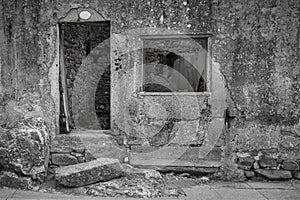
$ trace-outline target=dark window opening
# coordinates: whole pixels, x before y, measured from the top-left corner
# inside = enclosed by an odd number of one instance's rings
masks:
[[[146,92],[202,92],[207,91],[207,71],[208,37],[184,38],[153,38],[150,37],[143,40],[143,90]]]

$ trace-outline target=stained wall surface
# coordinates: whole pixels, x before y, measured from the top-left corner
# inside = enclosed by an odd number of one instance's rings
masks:
[[[168,144],[179,146],[195,144],[203,147],[202,152],[208,152],[213,148],[220,147],[219,157],[225,156],[224,165],[233,160],[231,152],[264,149],[273,149],[276,154],[299,160],[300,140],[299,104],[300,48],[300,6],[298,0],[281,1],[277,0],[235,0],[231,1],[219,0],[181,0],[173,1],[135,0],[131,1],[111,0],[92,0],[42,1],[26,0],[21,3],[17,1],[3,1],[0,6],[1,18],[0,24],[1,60],[0,70],[1,80],[1,126],[6,127],[15,121],[36,116],[44,118],[53,135],[58,134],[59,99],[58,80],[59,71],[58,48],[58,29],[57,24],[71,9],[88,7],[98,12],[102,19],[111,21],[111,36],[110,40],[111,54],[111,125],[112,133],[123,144],[130,142],[146,146],[160,146]],[[141,35],[174,34],[201,34],[212,33],[208,43],[210,52],[208,76],[209,88],[207,93],[196,95],[147,95],[140,92],[142,85],[142,44]],[[84,82],[92,91],[97,83],[97,78]],[[87,121],[95,121],[96,114],[92,112]],[[83,104],[91,98],[87,96],[81,99]],[[230,128],[225,129],[225,121]],[[88,57],[84,62],[89,63]],[[227,107],[227,114],[223,115]],[[93,73],[92,69],[87,73]]]

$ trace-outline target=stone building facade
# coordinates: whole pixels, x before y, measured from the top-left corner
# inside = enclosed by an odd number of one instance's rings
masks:
[[[0,151],[2,178],[13,177],[22,178],[21,185],[27,181],[38,179],[35,172],[46,171],[51,168],[85,162],[100,157],[109,157],[138,166],[158,166],[162,170],[167,166],[175,170],[192,170],[204,173],[214,173],[223,179],[262,176],[274,179],[300,178],[299,168],[300,156],[300,109],[299,105],[300,47],[300,6],[298,0],[234,0],[230,1],[220,0],[127,0],[45,0],[41,1],[29,0],[19,1],[2,1],[0,5],[0,42],[1,54],[0,70],[1,128]],[[176,80],[164,82],[158,77],[163,74]],[[38,163],[26,158],[33,157],[39,159]]]

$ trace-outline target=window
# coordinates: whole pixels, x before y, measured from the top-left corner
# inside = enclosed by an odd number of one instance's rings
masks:
[[[207,75],[208,35],[174,35],[152,36],[142,36],[143,44],[143,91],[148,92],[202,92],[207,91]]]

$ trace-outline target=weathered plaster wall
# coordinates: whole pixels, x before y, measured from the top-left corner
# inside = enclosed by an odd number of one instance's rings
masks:
[[[216,60],[223,65],[222,70],[226,78],[231,97],[236,108],[250,119],[254,119],[266,125],[276,124],[289,125],[294,125],[298,123],[299,117],[299,104],[296,102],[299,95],[299,84],[297,80],[299,73],[299,32],[299,2],[290,0],[285,2],[270,0],[264,1],[231,1],[231,3],[224,4],[220,1],[214,6],[216,14],[214,20],[216,28],[215,41],[213,47],[214,56]]]
[[[1,96],[1,104],[3,112],[1,112],[1,126],[4,127],[24,118],[41,117],[45,119],[48,127],[54,132],[56,128],[54,123],[56,116],[55,117],[54,103],[50,94],[50,81],[48,77],[49,69],[55,58],[56,44],[55,46],[56,31],[54,22],[55,18],[46,15],[45,11],[51,12],[51,7],[47,8],[46,3],[38,1],[6,1],[1,3],[1,41],[2,45],[1,54],[1,84],[3,88]]]
[[[229,115],[237,117],[228,132],[228,153],[237,151],[242,152],[257,151],[251,156],[261,156],[277,160],[279,162],[271,167],[281,169],[280,163],[284,159],[299,160],[300,140],[299,123],[299,74],[300,64],[299,60],[300,6],[298,1],[284,1],[267,0],[263,1],[222,1],[215,1],[213,14],[215,13],[213,22],[214,26],[213,59],[221,65],[221,70],[226,80],[228,95]],[[263,167],[257,164],[257,159],[254,165],[247,170]]]
[[[223,85],[226,86],[229,111],[228,121],[235,115],[236,120],[226,132],[226,146],[224,153],[229,159],[223,161],[228,164],[233,160],[235,151],[247,151],[253,149],[274,149],[279,153],[299,160],[299,95],[299,52],[300,6],[297,0],[282,1],[278,0],[235,0],[231,1],[219,0],[168,1],[140,0],[128,1],[108,0],[98,1],[94,0],[42,1],[27,0],[20,3],[16,1],[5,1],[1,3],[0,37],[1,41],[1,83],[2,89],[1,100],[1,126],[21,118],[35,116],[43,116],[54,135],[56,130],[57,112],[58,105],[57,96],[58,69],[57,65],[57,23],[71,8],[82,7],[91,7],[100,13],[104,19],[111,20],[111,24],[112,116],[113,134],[124,136],[120,143],[140,138],[143,144],[158,144],[148,136],[154,130],[164,130],[163,138],[173,137],[172,131],[168,131],[170,127],[175,130],[177,126],[184,127],[194,120],[197,128],[218,133],[222,130],[224,105]],[[142,96],[137,92],[141,85],[141,41],[138,35],[145,34],[188,33],[211,33],[212,71],[212,93],[208,95],[180,97],[169,105],[169,96]],[[209,117],[210,125],[198,125],[207,121],[201,118],[207,114],[189,115],[195,111],[190,101],[199,103],[201,109],[211,108]],[[173,121],[177,110],[183,117],[187,112],[189,117]],[[219,134],[211,134],[207,143],[214,147],[213,142]],[[159,122],[153,118],[152,114],[161,115],[163,120]],[[217,88],[222,88],[221,92],[215,92]],[[148,124],[153,125],[148,130]],[[215,117],[215,121],[210,118]]]

